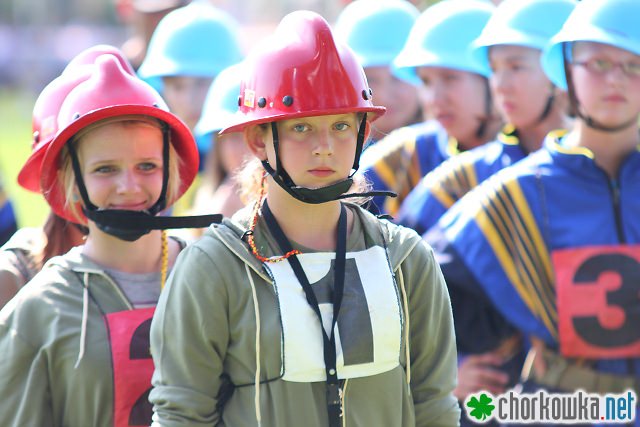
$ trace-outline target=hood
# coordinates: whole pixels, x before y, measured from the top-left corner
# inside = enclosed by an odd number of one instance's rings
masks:
[[[343,202],[361,223],[368,246],[378,245],[383,247],[386,243],[389,259],[394,272],[406,258],[416,245],[420,244],[422,240],[419,235],[412,230],[392,223],[386,220],[380,220],[369,212],[352,203]],[[221,224],[212,224],[204,234],[205,238],[213,238],[220,241],[235,255],[265,280],[272,282],[263,268],[262,263],[253,256],[248,245],[241,237],[249,230],[252,207],[247,207],[237,212],[232,218],[225,218]],[[261,254],[268,256],[278,255],[271,252],[266,244],[264,227],[259,226],[256,231],[255,242]]]

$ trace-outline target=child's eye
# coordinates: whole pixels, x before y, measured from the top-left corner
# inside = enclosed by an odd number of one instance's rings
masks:
[[[448,83],[454,82],[459,79],[457,75],[452,73],[448,73],[443,76],[443,80]]]
[[[95,173],[102,174],[107,174],[115,171],[115,167],[108,165],[103,165],[95,168],[93,172]]]
[[[160,166],[158,164],[151,162],[144,162],[140,164],[139,164],[138,168],[143,171],[152,171],[158,169]]]
[[[305,124],[300,123],[292,126],[292,130],[295,132],[303,132],[307,130],[308,130],[308,126]]]
[[[339,131],[343,131],[349,129],[350,127],[349,123],[341,122],[335,124],[334,128]]]

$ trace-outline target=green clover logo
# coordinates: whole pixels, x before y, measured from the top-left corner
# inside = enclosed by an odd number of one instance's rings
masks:
[[[473,409],[469,412],[469,415],[479,421],[485,421],[492,413],[496,406],[492,404],[493,400],[491,397],[484,393],[479,396],[479,400],[476,396],[473,396],[467,400],[466,405],[467,407]]]

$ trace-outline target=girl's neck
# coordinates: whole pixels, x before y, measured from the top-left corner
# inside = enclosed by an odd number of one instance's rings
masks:
[[[463,141],[458,141],[460,151],[466,151],[485,144],[491,141],[493,141],[500,130],[502,126],[502,122],[496,118],[491,118],[488,122],[482,136],[478,137],[475,135],[467,140]]]
[[[288,239],[308,248],[321,251],[335,251],[337,238],[337,228],[340,211],[340,201],[334,201],[318,204],[310,204],[299,201],[291,196],[270,178],[267,193],[267,198],[270,209]],[[351,230],[352,219],[350,211],[347,209],[347,231]]]
[[[621,165],[627,156],[634,151],[635,151],[640,143],[640,135],[636,126],[630,126],[626,129],[616,132],[607,132],[594,129],[586,125],[583,120],[577,120],[573,130],[567,137],[567,144],[571,146],[577,146],[586,148],[593,152],[595,162],[612,178],[617,177]]]
[[[568,129],[569,124],[566,118],[560,114],[553,114],[553,111],[548,117],[532,126],[518,128],[518,138],[520,146],[528,153],[536,151],[541,147],[546,136],[549,132],[560,129]]]
[[[143,236],[139,239],[133,242],[127,242],[105,233],[98,229],[94,224],[89,224],[90,232],[83,247],[83,253],[97,263],[107,268],[129,273],[148,273],[161,270],[161,232],[157,230]]]

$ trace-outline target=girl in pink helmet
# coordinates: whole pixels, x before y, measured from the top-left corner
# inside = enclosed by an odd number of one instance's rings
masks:
[[[206,232],[202,238],[183,252],[160,300],[151,328],[151,349],[156,367],[151,394],[155,426],[210,425],[249,426],[452,426],[458,423],[459,409],[452,393],[456,380],[456,355],[451,310],[446,287],[431,251],[414,232],[379,219],[344,198],[367,195],[351,189],[363,142],[369,133],[370,122],[385,112],[383,107],[374,106],[364,73],[350,49],[336,42],[326,21],[316,13],[299,11],[284,17],[274,34],[252,52],[244,65],[237,120],[221,132],[243,131],[246,144],[262,165],[262,190],[255,193],[256,203]]]
[[[72,247],[82,244],[86,228],[63,218],[50,211],[42,227],[22,227],[15,232],[0,251],[0,308],[6,304],[43,266],[51,258],[68,252]],[[116,56],[125,71],[132,75],[136,74],[119,49],[108,45],[95,45],[81,52],[69,63],[61,75],[48,84],[41,92],[33,107],[32,120],[33,138],[31,142],[32,153],[23,166],[17,178],[18,183],[25,189],[36,193],[40,193],[40,168],[46,151],[57,131],[57,115],[62,103],[71,90],[90,77],[94,61],[101,55],[108,54]]]
[[[98,55],[91,67],[75,71],[88,73],[65,96],[56,114],[57,131],[39,159],[32,159],[31,172],[39,176],[39,186],[53,213],[69,221],[86,226],[88,232],[85,242],[62,256],[53,258],[0,312],[0,378],[4,379],[0,392],[0,426],[121,426],[150,425],[151,408],[147,400],[153,366],[149,351],[149,324],[164,281],[184,243],[158,230],[173,225],[173,219],[155,216],[185,192],[197,172],[198,158],[194,140],[185,124],[170,112],[155,90],[125,70],[121,60],[112,54]]]

